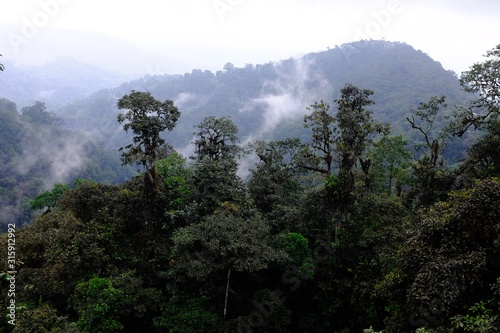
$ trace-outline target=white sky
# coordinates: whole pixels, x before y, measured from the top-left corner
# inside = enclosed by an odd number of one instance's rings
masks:
[[[448,69],[460,73],[483,59],[482,55],[500,43],[500,1],[492,0],[314,0],[0,0],[0,24],[13,24],[2,29],[0,36],[0,51],[5,59],[21,62],[45,61],[64,55],[72,55],[76,52],[74,44],[63,42],[51,45],[51,28],[101,33],[129,42],[154,57],[147,60],[150,70],[183,73],[195,68],[217,71],[228,61],[240,67],[248,63],[255,64],[278,60],[324,50],[351,41],[369,38],[405,42],[425,52]],[[109,58],[108,63],[120,61],[127,67],[127,54],[117,55],[116,45],[109,44],[89,49],[86,58],[98,64],[98,59]],[[25,26],[35,25],[35,32]]]

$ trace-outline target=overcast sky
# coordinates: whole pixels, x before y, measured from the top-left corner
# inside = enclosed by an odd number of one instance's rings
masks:
[[[405,42],[423,51],[442,64],[444,68],[460,73],[476,62],[483,61],[482,55],[500,43],[500,1],[494,0],[421,0],[345,0],[92,0],[0,0],[0,24],[4,24],[0,38],[0,51],[4,59],[27,63],[36,61],[41,62],[66,55],[75,56],[101,65],[119,63],[125,67],[142,68],[146,71],[155,72],[183,73],[194,68],[216,71],[229,61],[239,67],[248,64],[264,63],[324,50],[345,43],[361,39],[381,39]],[[79,38],[102,38],[89,32],[104,34],[121,40],[140,49],[142,53],[128,53],[109,40],[103,39],[95,45],[86,41],[88,48],[83,52],[78,48]],[[62,41],[61,36],[74,36],[72,41]],[[53,34],[53,29],[64,29],[64,34]],[[148,54],[148,58],[141,59],[141,54]],[[81,33],[72,35],[73,29]]]

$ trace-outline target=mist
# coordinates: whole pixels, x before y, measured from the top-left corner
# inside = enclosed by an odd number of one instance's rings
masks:
[[[330,92],[331,86],[329,82],[324,78],[320,72],[314,71],[314,61],[301,58],[278,62],[274,65],[277,72],[277,78],[273,80],[264,81],[261,96],[250,100],[239,112],[262,112],[262,127],[255,133],[251,135],[251,139],[259,139],[275,129],[280,124],[285,121],[295,120],[296,118],[301,117],[306,113],[306,107],[312,104],[319,99],[328,97]],[[249,141],[248,137],[245,141]]]
[[[70,134],[60,129],[34,127],[27,123],[23,123],[22,153],[14,158],[9,164],[9,173],[12,181],[16,180],[15,192],[10,193],[10,200],[3,203],[0,209],[0,224],[4,225],[22,219],[22,215],[25,214],[29,201],[34,198],[34,191],[41,192],[51,190],[56,183],[67,184],[83,169],[87,161],[87,155],[85,149],[87,142],[81,135]]]
[[[295,121],[303,117],[307,112],[306,108],[317,100],[330,98],[331,92],[331,85],[328,81],[320,72],[315,70],[314,60],[302,58],[297,58],[278,62],[274,64],[277,74],[276,79],[264,81],[260,96],[254,98],[247,102],[240,112],[260,114],[261,122],[261,127],[255,132],[250,134],[242,139],[242,145],[245,146],[258,140],[264,140],[274,137],[273,132],[277,127],[285,123]],[[258,161],[258,158],[253,154],[243,156],[240,162],[240,166],[238,174],[241,178],[245,178],[249,175],[250,171]]]
[[[29,142],[32,145],[24,144],[24,149],[18,163],[19,167],[17,171],[22,175],[26,175],[36,170],[43,169],[44,175],[44,190],[49,190],[57,183],[64,183],[70,180],[70,176],[81,170],[83,168],[85,160],[85,154],[84,150],[87,142],[83,140],[81,136],[76,134],[59,136],[57,132],[52,129],[36,129],[31,128],[28,132],[25,142]]]

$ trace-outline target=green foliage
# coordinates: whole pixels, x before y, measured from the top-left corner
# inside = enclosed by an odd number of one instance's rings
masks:
[[[148,92],[143,92],[133,91],[119,99],[117,105],[119,109],[124,109],[129,110],[124,114],[118,114],[118,123],[125,123],[123,129],[127,132],[131,129],[134,135],[133,143],[121,148],[123,163],[128,164],[135,162],[144,166],[149,171],[154,167],[154,163],[157,159],[159,153],[159,149],[165,142],[160,133],[166,130],[172,130],[181,114],[170,99],[163,102],[158,101]]]
[[[500,184],[492,180],[478,182],[472,189],[451,193],[450,201],[437,203],[426,213],[421,214],[419,223],[412,229],[400,254],[399,270],[404,273],[399,285],[395,284],[394,288],[406,290],[407,304],[408,309],[430,309],[439,314],[439,319],[431,323],[435,326],[447,325],[446,318],[460,313],[464,305],[470,306],[481,300],[489,300],[491,295],[490,284],[494,284],[500,274],[497,254],[499,250],[495,234],[499,230],[500,212]]]
[[[205,332],[209,333],[214,332],[220,332],[220,325],[218,317],[206,307],[207,299],[200,297],[190,299],[183,303],[171,301],[164,311],[163,315],[154,319],[154,323],[156,327],[164,328],[173,333],[196,333]]]
[[[443,200],[449,190],[453,181],[453,177],[445,168],[445,161],[442,155],[443,150],[446,145],[446,139],[448,135],[446,127],[437,130],[436,126],[438,117],[443,117],[443,109],[447,109],[446,96],[438,97],[434,96],[427,102],[421,102],[417,109],[412,110],[412,116],[407,118],[413,129],[419,133],[423,139],[423,143],[415,146],[417,152],[423,148],[422,156],[413,166],[413,175],[415,178],[415,185],[409,197],[412,199],[417,198],[417,206],[428,206],[440,199]]]
[[[339,180],[337,176],[335,175],[331,175],[325,178],[325,187],[330,188],[334,188],[338,186],[339,182]]]
[[[329,112],[330,106],[322,101],[315,103],[306,109],[313,112],[309,115],[304,116],[304,128],[311,128],[312,136],[311,146],[313,155],[308,155],[307,157],[311,158],[312,165],[311,169],[329,175],[332,171],[334,143],[336,135],[336,128],[334,127],[335,119]]]
[[[120,306],[119,300],[121,293],[119,290],[115,289],[109,280],[105,278],[100,278],[95,276],[89,280],[78,284],[75,289],[74,302],[74,306],[79,315],[79,319],[77,323],[78,327],[84,332],[95,332],[104,333],[121,332],[123,327],[118,320],[117,312]]]
[[[165,192],[168,197],[166,200],[174,207],[179,205],[184,201],[192,194],[192,190],[189,185],[189,180],[192,176],[192,169],[186,165],[186,160],[179,154],[174,152],[171,155],[157,162],[158,174],[163,180],[163,187]]]
[[[372,116],[372,112],[364,108],[375,103],[370,98],[374,91],[367,89],[360,89],[351,84],[348,84],[340,90],[341,97],[335,101],[338,106],[338,111],[335,117],[339,133],[336,144],[336,154],[338,155],[340,174],[344,171],[350,173],[358,159],[364,166],[363,155],[369,144],[371,144],[374,135],[388,132],[389,128],[374,120]]]
[[[315,267],[313,263],[313,259],[312,252],[309,247],[309,240],[299,233],[283,231],[278,237],[278,242],[291,259],[291,262],[286,267],[288,268],[295,267],[300,275],[301,279],[311,279],[313,276],[315,271]]]
[[[191,158],[195,160],[193,180],[193,184],[195,191],[195,200],[196,204],[195,211],[196,215],[201,216],[212,214],[222,203],[228,202],[243,206],[245,199],[244,186],[239,176],[237,176],[238,164],[237,160],[242,150],[237,144],[239,140],[236,135],[238,129],[231,119],[226,117],[219,118],[213,117],[207,117],[197,126],[198,131],[194,133],[195,137],[195,153]]]
[[[45,104],[37,100],[33,106],[24,107],[21,112],[21,118],[29,123],[37,125],[57,126],[62,124],[62,119],[56,116],[54,112],[47,111]]]
[[[194,194],[194,190],[192,184],[192,180],[194,172],[192,167],[187,165],[186,160],[183,156],[175,152],[165,158],[158,161],[156,166],[158,171],[158,175],[162,184],[162,199],[165,203],[165,216],[167,219],[168,226],[176,225],[177,226],[184,224],[183,221],[187,213],[187,207]]]
[[[164,210],[159,203],[159,199],[160,186],[157,174],[156,163],[166,149],[168,155],[169,148],[164,145],[165,141],[160,134],[166,130],[172,131],[181,114],[174,105],[172,100],[167,100],[164,102],[157,101],[149,92],[139,92],[134,90],[129,94],[124,96],[118,100],[117,105],[119,109],[124,109],[129,110],[124,114],[118,114],[118,123],[124,123],[123,128],[126,133],[131,129],[134,135],[132,144],[120,148],[123,164],[131,164],[135,162],[145,168],[143,193],[145,200],[145,215],[148,226],[147,231],[151,233],[155,232],[160,228],[162,219],[164,214]]]
[[[283,252],[271,246],[269,239],[269,226],[258,216],[245,219],[233,212],[228,208],[224,208],[207,217],[202,222],[193,224],[175,231],[172,238],[173,242],[172,257],[175,263],[174,270],[200,280],[206,279],[211,274],[231,268],[239,272],[253,272],[267,268],[269,264],[285,259]]]
[[[55,184],[52,191],[47,191],[43,193],[36,196],[35,199],[30,202],[31,209],[42,209],[46,208],[50,210],[53,208],[57,207],[59,201],[66,191],[69,190],[69,186],[62,184]]]
[[[262,80],[281,82],[280,71],[296,70],[296,60],[288,60],[276,65],[236,67],[230,64],[216,74],[196,70],[182,77],[157,77],[135,82],[152,94],[133,91],[119,100],[117,105],[129,111],[118,118],[134,136],[132,145],[123,148],[124,158],[142,165],[144,173],[118,186],[77,178],[72,188],[57,183],[53,189],[37,196],[31,203],[34,208],[52,208],[26,225],[0,235],[0,241],[16,251],[16,294],[18,325],[14,328],[0,321],[0,332],[225,332],[244,331],[289,333],[318,332],[480,332],[497,331],[500,300],[500,184],[498,178],[498,125],[492,113],[484,122],[486,133],[469,151],[469,158],[457,168],[460,181],[455,183],[443,150],[449,139],[443,133],[445,97],[428,97],[442,92],[429,79],[426,94],[413,82],[421,77],[412,69],[392,71],[385,78],[397,77],[401,86],[411,81],[411,102],[398,100],[396,111],[377,101],[394,99],[396,89],[381,91],[381,96],[351,84],[339,88],[335,96],[336,114],[322,101],[311,106],[304,125],[311,131],[310,139],[284,138],[278,127],[275,140],[254,142],[249,146],[259,160],[245,182],[237,174],[245,150],[239,146],[239,124],[245,137],[259,126],[258,122],[245,121],[250,113],[267,112],[261,104],[253,111],[224,116],[229,109],[242,109],[236,98],[279,93],[271,83],[262,88]],[[39,102],[18,114],[14,103],[0,98],[0,163],[0,217],[9,216],[5,207],[27,207],[41,189],[50,164],[46,161],[25,166],[24,173],[15,172],[27,151],[37,151],[36,132],[45,133],[46,144],[62,144],[72,136],[50,121],[52,114]],[[161,131],[175,127],[180,114],[171,101],[159,102],[151,96],[177,96],[194,83],[197,97],[185,100],[187,122],[179,123],[184,132],[208,110],[216,110],[196,126],[192,165],[165,143]],[[387,87],[387,83],[358,71],[375,62],[388,71],[399,61],[381,59],[395,50],[405,60],[415,54],[410,47],[391,43],[361,42],[349,47],[365,46],[377,52],[355,52],[345,66],[356,73],[351,82]],[[421,154],[410,170],[411,155],[407,148],[408,136],[392,134],[377,119],[376,109],[392,117],[413,106],[408,122],[421,138],[419,146]],[[113,157],[106,154],[102,144],[85,145],[85,155],[98,157],[69,179],[81,175],[104,182],[121,177],[113,168]],[[329,57],[339,56],[339,51],[357,51],[342,48],[310,56],[312,70],[339,79],[347,68],[328,67]],[[495,87],[472,81],[466,82],[482,85],[473,91],[491,95],[482,101],[485,112],[495,112]],[[7,307],[13,273],[0,273],[0,309]],[[101,92],[96,103],[102,111],[116,102]],[[289,134],[307,137],[295,124],[286,123]],[[203,100],[219,101],[201,112],[199,106]],[[421,53],[413,63],[420,71],[426,57]],[[8,267],[9,256],[0,256],[0,267]],[[20,186],[22,193],[11,194],[13,186]]]
[[[195,150],[195,154],[194,159],[200,162],[205,160],[212,161],[227,159],[233,159],[237,157],[241,150],[237,144],[239,140],[236,135],[238,131],[237,127],[229,117],[218,117],[210,116],[203,119],[196,127],[198,130],[194,134],[196,138],[194,142]]]
[[[457,315],[451,318],[454,325],[457,329],[462,329],[467,332],[488,333],[497,332],[498,330],[496,325],[497,317],[493,315],[493,310],[486,308],[486,304],[482,301],[478,302],[471,307],[469,309],[470,314],[464,315]]]
[[[335,191],[332,186],[328,186],[336,199],[346,205],[352,200],[352,193],[355,187],[356,165],[360,163],[363,182],[366,187],[370,187],[371,183],[369,175],[371,160],[365,156],[367,149],[373,142],[374,137],[379,134],[388,133],[389,127],[374,120],[370,111],[364,108],[375,103],[370,98],[374,91],[366,89],[360,89],[351,84],[347,84],[340,91],[341,97],[335,100],[338,109],[335,115],[329,115],[330,106],[321,101],[312,105],[308,110],[313,110],[311,114],[304,117],[305,127],[312,127],[312,141],[310,147],[311,151],[305,150],[304,155],[307,161],[306,165],[302,165],[305,169],[322,173],[328,176],[332,174],[335,160],[338,180]]]
[[[467,159],[463,162],[458,171],[460,181],[466,186],[472,186],[477,179],[485,179],[491,177],[500,177],[500,122],[490,121],[488,132],[469,148],[467,152],[468,154]]]
[[[19,316],[16,321],[16,324],[11,333],[30,333],[34,332],[41,333],[77,333],[81,332],[75,323],[70,323],[66,317],[58,316],[56,309],[55,309],[47,303],[44,303],[33,309],[23,309],[19,306],[17,315]]]
[[[411,154],[407,147],[407,141],[403,139],[402,135],[396,136],[384,136],[379,140],[375,144],[369,155],[372,160],[372,173],[374,180],[374,185],[377,190],[387,192],[389,196],[394,193],[395,188],[398,195],[401,195],[402,187],[409,183],[409,171]]]
[[[500,90],[498,86],[498,82],[500,78],[499,70],[500,66],[500,44],[486,53],[487,60],[481,63],[477,63],[471,66],[469,70],[463,73],[460,79],[460,83],[466,91],[474,93],[480,96],[471,102],[468,108],[463,109],[455,115],[456,120],[452,127],[456,135],[461,136],[471,127],[478,128],[488,128],[490,122],[496,122],[500,113],[499,103],[500,101]]]
[[[299,203],[304,187],[304,182],[305,176],[304,169],[300,166],[301,160],[301,152],[304,146],[299,139],[291,138],[286,140],[274,141],[266,143],[262,141],[255,142],[252,146],[260,160],[255,169],[250,170],[252,175],[248,182],[248,191],[254,204],[259,211],[263,213],[271,225],[273,233],[277,233],[284,229],[291,228],[297,224]]]

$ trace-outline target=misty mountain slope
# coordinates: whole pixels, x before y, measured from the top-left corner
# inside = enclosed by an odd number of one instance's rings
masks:
[[[37,105],[31,107],[38,117],[30,117],[24,112],[19,112],[15,103],[4,98],[0,98],[0,232],[6,224],[11,222],[22,223],[30,221],[33,213],[29,207],[29,202],[42,191],[50,189],[57,183],[72,183],[75,178],[84,178],[106,183],[123,183],[135,174],[135,170],[130,167],[122,167],[117,151],[111,152],[106,150],[83,137],[80,133],[62,128],[49,113]]]
[[[63,58],[51,62],[41,66],[30,66],[26,67],[20,66],[8,61],[4,62],[6,68],[0,79],[0,97],[5,98],[14,102],[21,107],[32,104],[36,101],[42,101],[50,108],[57,108],[62,106],[75,100],[87,97],[92,93],[102,89],[116,86],[131,78],[131,76],[118,73],[87,64],[68,58]]]
[[[229,64],[215,74],[209,71],[195,70],[183,75],[148,76],[96,94],[66,106],[60,110],[69,126],[85,130],[98,139],[105,139],[109,147],[120,147],[127,139],[116,122],[116,100],[132,90],[149,91],[158,99],[173,99],[182,113],[178,124],[172,133],[166,134],[167,141],[177,147],[188,147],[194,126],[208,115],[230,115],[240,129],[239,137],[245,140],[264,138],[280,138],[295,136],[306,138],[309,134],[303,129],[302,120],[308,106],[321,99],[332,104],[342,86],[350,82],[360,87],[374,90],[373,98],[376,104],[371,108],[376,119],[390,123],[397,134],[410,130],[405,118],[410,110],[435,95],[447,95],[449,104],[462,103],[470,97],[461,89],[456,76],[453,72],[444,70],[442,66],[427,55],[404,43],[380,41],[362,41],[343,45],[323,52],[308,54],[302,58],[284,60],[280,62],[237,68]]]

